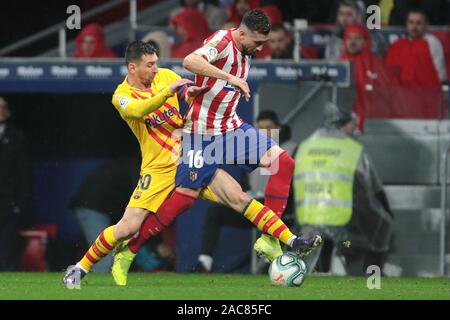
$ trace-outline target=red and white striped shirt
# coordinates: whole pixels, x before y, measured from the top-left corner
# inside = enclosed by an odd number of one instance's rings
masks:
[[[242,125],[243,121],[236,113],[237,106],[241,95],[240,90],[229,84],[224,80],[197,75],[195,77],[195,86],[201,86],[206,85],[207,89],[193,99],[185,116],[185,120],[184,131],[190,133],[217,135],[233,130]],[[250,57],[242,54],[237,47],[232,37],[232,29],[227,30],[220,30],[216,32],[204,41],[203,46],[194,52],[204,58],[210,63],[225,72],[245,80],[247,79],[250,67]]]

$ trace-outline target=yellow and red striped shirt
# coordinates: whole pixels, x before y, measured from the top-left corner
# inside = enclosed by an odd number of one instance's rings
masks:
[[[151,86],[145,90],[140,89],[130,86],[126,78],[117,88],[114,93],[112,99],[113,104],[136,136],[140,145],[142,156],[142,160],[141,171],[156,170],[163,172],[176,169],[177,161],[180,154],[180,137],[174,133],[174,130],[182,128],[183,122],[179,107],[178,99],[176,95],[171,92],[168,87],[174,81],[181,78],[176,73],[168,69],[160,68],[151,84]],[[154,106],[156,107],[160,105],[158,109],[148,114],[142,114],[142,110]]]

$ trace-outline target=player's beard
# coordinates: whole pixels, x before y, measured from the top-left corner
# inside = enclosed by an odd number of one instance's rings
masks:
[[[254,58],[255,52],[254,50],[251,50],[246,47],[247,46],[242,45],[242,54],[247,56],[251,56],[249,57]]]
[[[150,86],[152,81],[147,79],[146,78],[143,82],[143,84],[147,87],[149,87]]]
[[[144,85],[148,87],[149,86],[150,86],[153,81],[154,77],[154,75],[150,77],[147,77],[142,81]]]

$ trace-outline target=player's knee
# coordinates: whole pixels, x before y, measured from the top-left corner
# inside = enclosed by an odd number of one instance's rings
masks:
[[[243,189],[239,189],[232,193],[229,198],[230,204],[231,207],[236,210],[239,211],[244,207],[245,207],[248,202],[250,199],[249,195],[242,190]]]
[[[118,240],[128,239],[129,238],[138,232],[140,226],[137,222],[132,219],[121,219],[117,225],[116,224],[116,228],[115,233]]]

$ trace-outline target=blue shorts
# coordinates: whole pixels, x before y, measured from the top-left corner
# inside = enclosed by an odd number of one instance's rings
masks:
[[[248,172],[253,171],[258,165],[262,157],[272,146],[277,145],[275,141],[249,124],[243,123],[239,128],[221,135],[212,136],[208,135],[190,134],[184,134],[182,144],[182,155],[177,169],[176,178],[176,185],[187,188],[198,189],[208,185],[219,167],[225,164],[232,164],[237,165]]]

